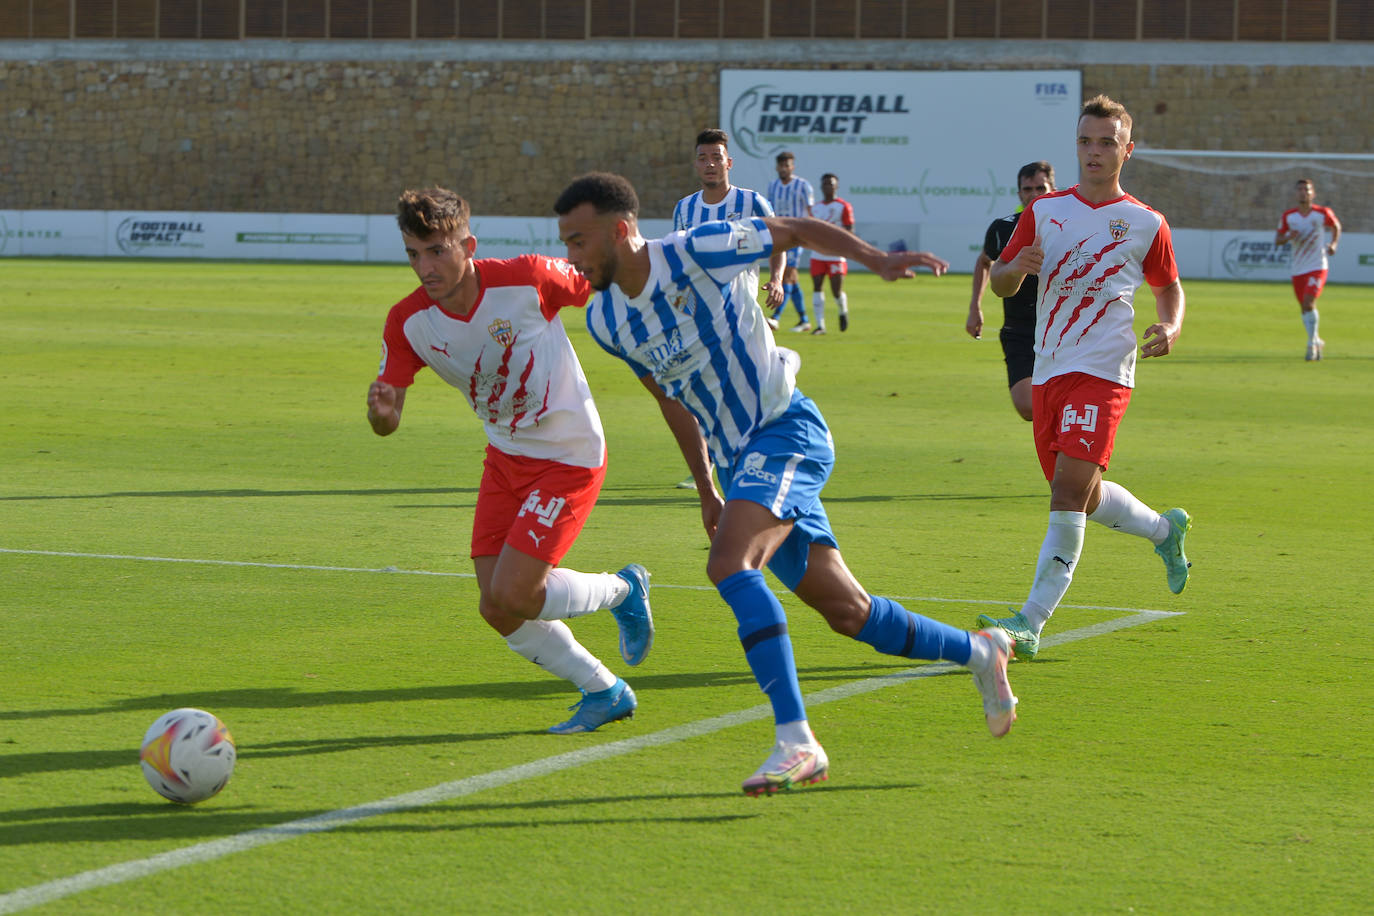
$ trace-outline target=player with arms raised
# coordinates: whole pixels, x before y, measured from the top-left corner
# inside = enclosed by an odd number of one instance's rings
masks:
[[[399,428],[408,388],[425,365],[463,394],[484,425],[488,441],[473,521],[471,552],[480,593],[479,612],[516,653],[582,690],[573,717],[549,730],[561,734],[593,731],[607,722],[632,716],[637,704],[634,692],[574,638],[564,620],[610,607],[621,629],[621,651],[628,665],[639,665],[652,645],[653,626],[648,599],[648,574],[635,563],[614,574],[589,574],[557,567],[583,526],[600,492],[607,465],[603,430],[584,374],[558,315],[560,308],[584,306],[591,290],[586,281],[564,261],[532,254],[507,260],[473,258],[478,242],[469,229],[469,204],[451,190],[404,191],[398,202],[398,222],[407,256],[422,285],[390,310],[385,323],[382,366],[368,393],[368,420],[377,436],[388,436]]]
[[[1087,520],[1150,540],[1164,562],[1170,591],[1181,593],[1189,576],[1183,541],[1192,521],[1182,508],[1156,513],[1120,485],[1103,479],[1133,387],[1136,356],[1133,298],[1138,287],[1148,282],[1154,295],[1157,320],[1145,330],[1140,355],[1153,358],[1171,353],[1180,333],[1186,307],[1166,218],[1122,190],[1120,175],[1133,150],[1131,117],[1123,106],[1102,94],[1084,104],[1078,124],[1079,185],[1034,199],[1022,213],[1014,233],[991,270],[991,289],[1002,298],[1014,295],[1027,275],[1039,275],[1032,399],[1034,442],[1051,491],[1049,522],[1029,596],[1020,612],[1000,620],[981,614],[978,622],[1000,626],[1014,637],[1017,656],[1030,659],[1038,652],[1040,633],[1068,589],[1081,552]]]

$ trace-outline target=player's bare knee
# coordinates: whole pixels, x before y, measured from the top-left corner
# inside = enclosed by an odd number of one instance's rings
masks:
[[[532,595],[527,585],[519,582],[503,582],[498,580],[491,583],[489,593],[482,598],[482,616],[490,623],[514,618],[525,619],[533,619],[537,618],[543,606],[537,595]]]
[[[868,608],[866,604],[862,606],[852,601],[844,601],[831,604],[824,608],[818,608],[831,630],[840,635],[850,638],[856,637],[862,629],[867,620]]]

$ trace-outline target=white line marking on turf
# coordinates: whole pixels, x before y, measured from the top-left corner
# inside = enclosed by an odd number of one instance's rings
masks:
[[[253,568],[356,573],[369,573],[473,579],[475,574],[467,573],[402,569],[392,566],[377,568],[204,559],[26,549],[0,548],[0,554],[129,561]],[[931,603],[946,603],[999,606],[1011,606],[1020,602],[996,599],[949,598],[905,595],[887,595],[895,600]],[[1110,611],[1125,613],[1174,613],[1152,609],[1090,605],[1060,604],[1061,608]],[[705,591],[716,591],[713,585],[683,585],[652,583],[652,588]]]
[[[89,890],[114,885],[192,864],[201,863],[308,834],[324,832],[374,817],[407,811],[650,748],[672,744],[771,716],[771,705],[763,705],[635,737],[557,755],[364,804],[251,831],[69,876],[0,895],[0,914],[13,913]],[[814,706],[879,690],[913,679],[944,674],[962,667],[946,661],[857,681],[806,695],[806,705]],[[1044,637],[1041,646],[1057,646],[1180,614],[1176,612],[1143,611],[1133,615]]]

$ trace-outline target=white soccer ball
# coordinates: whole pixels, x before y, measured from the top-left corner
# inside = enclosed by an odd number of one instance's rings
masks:
[[[214,796],[224,788],[235,768],[236,746],[226,726],[214,715],[195,708],[179,708],[162,715],[153,723],[144,736],[140,753],[141,769],[149,785],[163,797],[180,804],[193,804]]]

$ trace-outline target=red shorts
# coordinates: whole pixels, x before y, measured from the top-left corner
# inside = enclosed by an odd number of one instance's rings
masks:
[[[810,259],[809,266],[810,274],[814,279],[829,275],[834,276],[843,276],[847,274],[847,260],[828,260],[819,258],[813,255]]]
[[[606,472],[605,462],[598,468],[583,468],[549,460],[510,455],[488,444],[473,522],[471,552],[472,558],[498,555],[505,544],[523,553],[556,565],[572,546],[597,500]]]
[[[1323,291],[1328,272],[1324,269],[1292,276],[1292,283],[1295,294],[1300,304],[1310,295],[1315,300]]]
[[[1096,463],[1105,471],[1114,446],[1115,433],[1129,403],[1132,390],[1115,382],[1080,373],[1069,373],[1033,387],[1033,432],[1038,456],[1046,479],[1052,481],[1058,453]]]

